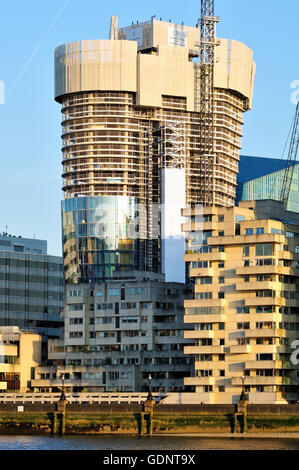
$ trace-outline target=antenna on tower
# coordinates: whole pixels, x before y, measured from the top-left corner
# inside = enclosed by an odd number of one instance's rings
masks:
[[[113,15],[111,18],[110,29],[110,40],[117,40],[118,38],[118,17],[117,15]]]

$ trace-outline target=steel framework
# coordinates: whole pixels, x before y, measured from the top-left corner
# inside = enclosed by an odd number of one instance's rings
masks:
[[[287,163],[285,170],[284,175],[280,199],[283,204],[284,209],[286,209],[289,197],[290,189],[293,177],[294,167],[296,160],[298,150],[299,140],[299,103],[298,101],[296,108],[293,124],[290,145],[288,154]]]
[[[205,206],[214,205],[214,174],[215,161],[214,136],[215,132],[214,127],[214,67],[216,56],[216,24],[220,19],[214,15],[214,0],[201,0],[200,40],[200,54],[199,58],[200,78],[200,149],[199,168],[200,172],[199,201]]]

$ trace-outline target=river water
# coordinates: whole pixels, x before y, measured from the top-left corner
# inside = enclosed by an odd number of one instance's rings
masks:
[[[0,450],[66,450],[156,450],[252,450],[299,450],[299,438],[295,437],[222,437],[184,436],[147,436],[143,437],[129,436],[65,436],[61,437],[47,436],[0,436]]]

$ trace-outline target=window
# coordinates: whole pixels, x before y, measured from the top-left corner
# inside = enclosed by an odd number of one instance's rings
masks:
[[[223,245],[219,245],[218,248],[218,252],[224,252],[225,251],[225,247]]]
[[[202,284],[212,284],[212,277],[208,276],[203,276],[205,277],[200,277],[197,279],[197,283]]]
[[[211,370],[197,370],[196,372],[196,376],[201,377],[208,377],[213,376],[213,371]]]
[[[125,303],[121,303],[121,309],[136,309],[136,304],[137,306],[136,302],[127,302]]]
[[[237,314],[249,314],[250,312],[250,310],[248,306],[239,306],[241,307],[237,307],[236,310]]]
[[[193,261],[191,265],[192,269],[199,268],[206,268],[210,267],[210,262],[208,261]]]
[[[295,249],[295,253],[297,253],[298,255],[299,251],[299,246],[296,246]]]
[[[96,320],[96,324],[112,324],[113,322],[113,318],[109,317],[97,317]]]
[[[225,375],[225,370],[219,370],[219,375],[220,377],[224,377]]]
[[[271,313],[275,312],[275,307],[273,306],[257,306],[256,309],[256,313]]]
[[[116,288],[112,289],[108,289],[108,295],[111,296],[118,296],[119,294],[119,289],[115,289]]]
[[[264,234],[264,228],[262,227],[260,228],[256,228],[256,234]]]
[[[221,284],[223,284],[225,281],[224,282],[224,278],[225,277],[221,276],[218,278],[218,283]]]
[[[103,332],[99,331],[101,332],[97,332],[97,336],[101,338],[108,338],[113,337],[111,338],[115,337],[115,332]]]
[[[250,249],[249,245],[245,245],[244,247],[243,245],[243,257],[248,257],[249,255]]]
[[[264,289],[266,290],[262,290],[256,291],[256,297],[275,297],[275,291]]]
[[[210,231],[203,231],[202,234],[202,244],[205,245],[207,244],[207,239],[212,236],[212,232]]]
[[[281,229],[271,228],[271,234],[282,234],[282,230]]]
[[[69,318],[69,324],[77,325],[79,324],[83,324],[83,318]]]
[[[248,322],[240,322],[242,323],[237,323],[237,329],[249,329],[250,325],[250,323]]]
[[[225,266],[224,262],[219,262],[218,264],[218,268],[224,268]]]
[[[82,311],[83,309],[83,304],[72,304],[74,305],[69,305],[68,309],[70,310],[68,311]]]
[[[258,361],[262,361],[273,360],[273,354],[259,353],[261,354],[256,354],[256,360]]]
[[[80,290],[70,290],[69,292],[69,296],[74,297],[78,297],[82,296],[82,291]]]
[[[128,288],[127,291],[127,295],[144,295],[146,292],[146,288],[142,287],[139,287],[135,288]]]
[[[225,386],[222,385],[218,387],[219,392],[225,392]]]
[[[287,231],[286,233],[286,237],[289,238],[296,236],[295,235],[295,233]]]
[[[196,293],[196,299],[212,299],[212,292],[199,292],[201,293]]]
[[[77,338],[75,339],[82,338],[83,336],[83,332],[79,332],[78,331],[74,332],[70,332],[69,334],[69,338],[73,338],[71,339]]]
[[[255,255],[258,256],[273,256],[273,245],[271,244],[257,244],[255,248]]]
[[[225,361],[225,354],[219,354],[218,356],[218,360],[221,361]]]
[[[245,231],[245,235],[252,235],[253,233],[253,228],[246,228]]]
[[[245,216],[240,215],[236,214],[235,217],[235,221],[238,222],[243,221],[245,220]]]
[[[256,328],[259,329],[268,329],[273,328],[273,323],[271,322],[256,322]]]
[[[218,222],[224,222],[224,215],[219,215],[218,218]]]
[[[128,317],[122,317],[121,319],[122,323],[137,323],[138,321],[138,317],[130,316]]]
[[[225,297],[225,293],[223,292],[218,292],[218,299],[224,299]]]
[[[224,236],[224,231],[219,231],[218,234],[219,238],[220,237]]]
[[[275,260],[270,258],[267,258],[263,259],[257,259],[256,261],[256,265],[258,266],[275,265]]]
[[[100,310],[109,310],[113,309],[113,304],[111,303],[106,303],[102,304],[97,304],[97,309]]]

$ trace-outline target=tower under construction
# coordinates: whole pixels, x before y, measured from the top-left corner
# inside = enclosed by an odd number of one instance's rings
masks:
[[[181,209],[191,204],[203,203],[203,193],[213,195],[208,201],[218,206],[234,206],[242,132],[243,113],[251,108],[255,70],[252,51],[245,45],[235,40],[213,39],[213,72],[212,109],[203,108],[202,95],[209,85],[206,66],[203,74],[204,57],[212,57],[201,47],[210,45],[209,37],[203,37],[203,23],[192,27],[154,19],[118,29],[117,17],[112,17],[110,39],[78,41],[60,46],[55,50],[55,98],[62,106],[62,154],[64,199],[62,203],[63,248],[66,280],[72,282],[98,282],[112,278],[115,270],[136,270],[168,272],[167,242],[180,237]],[[203,146],[204,136],[208,136],[209,126],[213,125],[213,147]],[[217,18],[212,15],[211,28],[215,28]],[[210,167],[204,172],[205,161]],[[207,115],[213,120],[209,125]]]

